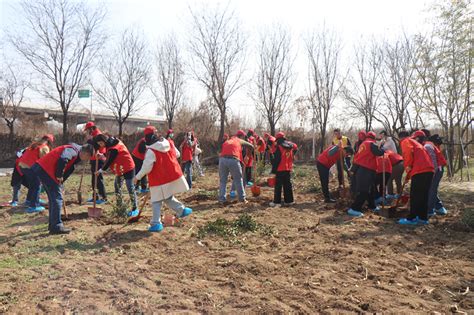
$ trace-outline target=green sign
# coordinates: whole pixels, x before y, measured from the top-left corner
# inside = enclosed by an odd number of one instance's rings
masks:
[[[90,90],[78,90],[78,97],[81,98],[89,98],[90,96]]]

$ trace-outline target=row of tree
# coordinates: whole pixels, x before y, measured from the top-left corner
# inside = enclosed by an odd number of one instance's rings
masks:
[[[13,30],[8,34],[9,42],[33,69],[38,80],[33,85],[9,65],[2,73],[2,115],[12,134],[15,121],[25,90],[30,87],[59,104],[63,113],[63,142],[68,140],[68,113],[79,88],[91,83],[97,100],[116,117],[121,135],[124,122],[144,106],[144,91],[151,91],[172,128],[177,111],[186,103],[185,87],[190,76],[204,88],[208,96],[204,104],[218,112],[219,142],[223,137],[229,112],[229,98],[245,85],[258,110],[265,119],[268,127],[273,135],[281,118],[296,109],[296,115],[310,121],[322,138],[320,150],[324,148],[329,118],[339,99],[346,103],[345,116],[363,119],[365,130],[372,129],[376,122],[394,134],[401,129],[420,128],[435,122],[447,139],[452,171],[455,167],[455,144],[461,143],[463,150],[472,140],[472,73],[474,49],[473,14],[470,0],[441,1],[431,8],[432,28],[428,34],[404,35],[394,40],[373,40],[361,42],[354,48],[347,70],[342,65],[343,42],[336,32],[325,26],[304,37],[304,52],[307,58],[308,71],[305,95],[296,98],[294,90],[296,80],[294,44],[290,30],[277,23],[262,32],[257,43],[257,59],[252,80],[247,82],[244,75],[248,57],[248,38],[237,15],[229,6],[197,11],[190,9],[191,25],[186,47],[182,47],[172,34],[151,50],[144,34],[134,28],[126,29],[117,40],[110,40],[103,28],[107,13],[103,7],[93,8],[80,1],[60,0],[25,0],[20,4],[24,19],[22,28]],[[461,167],[464,154],[459,153],[457,167]]]

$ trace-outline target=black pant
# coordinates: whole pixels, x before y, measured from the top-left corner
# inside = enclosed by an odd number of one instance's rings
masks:
[[[132,156],[133,159],[135,164],[135,174],[139,174],[138,173],[141,169],[143,164],[143,160],[136,158],[138,157]],[[144,176],[142,179],[137,182],[136,188],[146,189],[147,187],[148,182],[147,180],[147,176]]]
[[[418,216],[419,219],[426,220],[428,219],[428,207],[429,191],[433,177],[433,172],[427,172],[414,175],[411,179],[410,200],[410,213],[408,217],[409,219],[413,219]]]
[[[359,167],[356,172],[355,176],[356,180],[356,196],[354,201],[351,206],[352,210],[361,211],[363,204],[367,201],[369,209],[375,209],[374,197],[375,193],[375,186],[374,184],[376,175],[374,171],[363,167]]]
[[[97,187],[99,196],[103,199],[107,199],[106,194],[104,182],[102,173],[97,176]],[[95,167],[96,163],[95,159],[90,161],[91,171],[91,175],[92,173],[91,179],[92,183],[90,184],[94,192],[95,188]],[[101,169],[105,162],[99,159],[98,162],[98,169]]]
[[[329,173],[331,172],[328,170],[330,169],[318,162],[316,164],[321,184],[322,191],[325,199],[326,200],[330,199],[331,197],[329,190]]]
[[[383,173],[378,173],[376,174],[375,187],[375,197],[376,199],[383,196],[383,190],[384,186],[386,188],[390,178],[391,174],[386,172],[385,175],[385,185],[383,183]]]
[[[246,167],[245,170],[245,184],[247,184],[247,183],[252,181],[252,167]]]
[[[289,171],[282,171],[276,173],[276,181],[274,193],[274,203],[277,204],[281,204],[281,199],[282,189],[283,187],[284,198],[284,202],[286,203],[290,203],[294,202],[292,187],[291,176],[291,172]]]

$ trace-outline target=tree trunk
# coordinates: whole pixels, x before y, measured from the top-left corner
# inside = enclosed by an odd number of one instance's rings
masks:
[[[270,131],[271,135],[274,136],[275,136],[276,132],[275,123],[273,121],[269,121]]]
[[[12,124],[8,124],[9,134],[9,140],[10,150],[11,152],[14,148],[14,122],[10,123]]]
[[[118,137],[121,138],[122,138],[123,131],[123,127],[124,121],[120,120],[118,122],[119,130]]]
[[[324,150],[326,143],[326,132],[325,128],[323,129],[321,129],[321,140],[319,153],[322,153]]]
[[[68,125],[68,113],[67,111],[63,111],[63,122],[62,120],[63,126],[63,131],[62,140],[63,144],[67,144],[69,142]]]
[[[224,135],[225,125],[225,111],[224,114],[221,110],[220,117],[220,128],[218,140],[218,143],[222,143]]]
[[[168,128],[171,129],[172,129],[172,127],[173,119],[168,119]]]

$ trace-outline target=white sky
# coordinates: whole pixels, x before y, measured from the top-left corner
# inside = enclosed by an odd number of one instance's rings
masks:
[[[256,42],[260,29],[277,22],[289,27],[293,33],[294,48],[297,55],[295,69],[298,73],[295,96],[299,96],[304,93],[307,80],[306,55],[299,49],[302,45],[302,36],[323,23],[330,27],[334,27],[340,34],[345,47],[344,62],[346,68],[350,63],[349,54],[355,42],[374,36],[378,38],[389,38],[401,34],[403,30],[408,33],[420,31],[426,20],[425,10],[434,1],[422,0],[294,0],[290,1],[278,0],[230,0],[230,6],[235,9],[242,22],[243,27],[249,36],[249,48],[247,80],[255,70],[255,58],[252,44]],[[189,30],[189,13],[188,6],[195,9],[218,4],[226,5],[229,1],[211,0],[109,0],[104,2],[109,11],[106,26],[110,33],[116,34],[131,25],[140,27],[153,44],[161,37],[172,31],[180,37],[182,44],[186,44],[186,35]],[[244,115],[254,111],[252,102],[248,97],[248,87],[244,87],[229,100],[233,114]],[[18,0],[0,0],[0,22],[3,32],[11,22],[18,18],[15,7]],[[195,106],[205,95],[204,90],[190,79],[187,93],[191,105]],[[29,93],[31,103],[48,103],[39,96]],[[155,105],[151,104],[140,114],[150,113]],[[89,0],[92,4],[96,4],[103,1]],[[9,50],[8,46],[2,45],[3,50]]]

